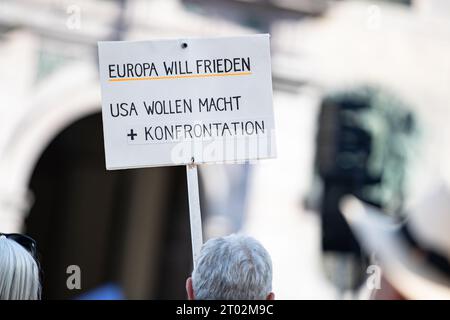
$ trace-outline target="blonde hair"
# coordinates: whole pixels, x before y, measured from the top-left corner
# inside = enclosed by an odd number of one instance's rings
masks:
[[[0,300],[36,300],[40,299],[40,293],[39,268],[37,262],[29,252],[18,243],[5,237],[3,234],[0,237]]]

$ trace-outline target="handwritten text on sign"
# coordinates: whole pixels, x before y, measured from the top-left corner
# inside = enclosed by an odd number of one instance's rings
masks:
[[[236,161],[274,157],[275,153],[269,39],[268,35],[221,38],[127,42],[99,42],[100,75],[102,90],[102,109],[107,169],[186,164],[194,159],[196,163]]]

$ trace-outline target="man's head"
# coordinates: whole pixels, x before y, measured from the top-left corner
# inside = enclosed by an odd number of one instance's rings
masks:
[[[272,292],[272,266],[271,259],[268,253],[258,241],[250,237],[237,235],[232,235],[224,237],[215,238],[208,241],[203,245],[200,256],[191,277],[187,279],[186,287],[189,299],[208,300],[256,300],[273,299],[274,295]]]

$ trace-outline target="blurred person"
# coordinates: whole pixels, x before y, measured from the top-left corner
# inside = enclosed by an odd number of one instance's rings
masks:
[[[392,219],[375,208],[362,202],[351,196],[346,197],[341,203],[341,208],[351,227],[355,232],[363,247],[370,252],[375,252],[380,263],[381,271],[381,284],[373,298],[378,299],[450,299],[450,190],[448,185],[441,184],[431,189],[423,199],[413,206],[406,221],[400,224],[395,223]]]
[[[187,279],[186,285],[188,300],[274,300],[274,294],[272,291],[272,264],[270,256],[266,250],[258,241],[251,237],[233,234],[232,235],[211,239],[203,245],[197,264],[192,273],[192,276]]]
[[[325,275],[338,290],[340,295],[350,292],[354,294],[365,280],[369,257],[364,254],[353,232],[339,209],[340,200],[347,194],[351,194],[366,202],[380,208],[388,209],[391,214],[399,216],[402,211],[404,196],[404,189],[412,163],[414,148],[418,134],[418,124],[412,108],[388,88],[372,84],[345,87],[327,94],[322,99],[317,120],[318,129],[315,140],[314,181],[311,191],[305,202],[308,207],[320,213],[322,262]]]
[[[39,268],[37,260],[35,259],[36,253],[36,244],[34,240],[27,236],[19,234],[6,234],[0,233],[0,300],[39,300],[41,289],[39,275]]]

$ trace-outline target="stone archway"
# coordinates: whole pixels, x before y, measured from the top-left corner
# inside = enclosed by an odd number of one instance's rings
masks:
[[[184,298],[183,282],[190,269],[191,259],[188,239],[189,235],[186,192],[184,182],[184,168],[160,168],[133,170],[119,174],[105,172],[100,108],[100,91],[96,72],[92,65],[81,64],[66,68],[42,86],[33,98],[29,111],[20,120],[11,135],[12,139],[0,155],[0,226],[2,232],[27,232],[37,239],[41,248],[44,271],[49,277],[43,284],[47,287],[45,295],[50,298],[68,298],[76,296],[83,292],[69,292],[65,286],[67,264],[82,264],[86,275],[82,290],[88,290],[113,279],[123,288],[126,298]],[[113,180],[116,185],[128,184],[134,190],[127,198],[125,207],[112,209],[116,204],[108,202],[111,196],[106,197],[95,206],[91,203],[97,200],[94,196],[84,202],[79,198],[66,194],[77,190],[84,197],[88,197],[98,189]],[[69,176],[60,177],[67,172],[57,166],[71,163],[71,155],[54,144],[62,139],[66,141],[60,145],[75,147],[74,153],[85,152],[87,148],[95,149],[95,161],[90,162],[89,155],[80,156],[78,161],[87,164],[82,169],[83,173],[78,174],[79,163],[66,167]],[[69,190],[63,195],[52,194],[56,189],[45,188],[46,181],[61,179],[66,181],[62,187]],[[83,232],[94,235],[97,229],[100,238],[83,241]],[[81,140],[72,145],[68,140],[73,132]],[[57,197],[64,197],[65,204],[55,209],[50,206],[58,206]],[[90,217],[102,209],[102,205],[110,206],[91,221]],[[108,232],[100,232],[100,227],[107,222],[111,227]],[[90,143],[84,133],[94,134],[95,144]],[[88,182],[90,169],[96,172],[92,177],[97,184]],[[30,186],[35,186],[36,201],[32,201]],[[69,221],[74,221],[74,228],[63,228]],[[73,186],[66,180],[74,177]],[[127,217],[122,224],[120,213]],[[173,265],[173,259],[180,260]],[[125,176],[117,179],[112,176]],[[95,244],[90,248],[89,242]]]
[[[43,275],[43,299],[73,298],[97,288],[110,284],[116,285],[127,298],[152,298],[160,296],[183,298],[184,292],[178,292],[173,288],[165,292],[176,277],[185,277],[189,271],[190,260],[188,219],[185,190],[183,168],[154,168],[127,170],[106,171],[103,146],[101,113],[96,113],[77,120],[58,134],[46,148],[34,168],[29,187],[35,197],[34,203],[25,221],[25,232],[37,241]],[[81,290],[69,290],[66,284],[68,267],[74,265],[81,270]],[[163,288],[159,282],[172,267],[171,279],[165,279]],[[174,258],[181,259],[174,268],[171,262]],[[178,279],[176,284],[184,283],[184,279]],[[176,252],[171,252],[172,242]]]
[[[63,129],[82,117],[100,111],[100,92],[96,78],[91,65],[81,64],[68,67],[63,69],[56,75],[46,82],[31,99],[33,103],[28,107],[28,111],[20,120],[11,134],[11,138],[0,156],[0,224],[4,232],[20,232],[23,226],[23,220],[26,215],[30,205],[28,187],[32,172],[40,156],[48,145]],[[67,73],[73,76],[67,78]]]

